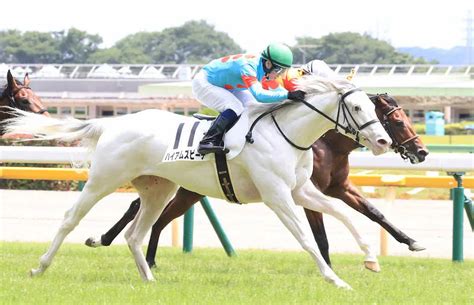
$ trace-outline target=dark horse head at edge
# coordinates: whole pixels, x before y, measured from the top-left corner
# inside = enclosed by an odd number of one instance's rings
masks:
[[[403,109],[399,106],[394,98],[387,94],[379,94],[370,96],[370,98],[375,105],[377,115],[380,121],[392,140],[392,149],[396,152],[400,154],[403,159],[408,159],[413,164],[423,162],[429,153],[428,150],[420,138],[415,131],[410,121]]]
[[[391,148],[396,152],[404,159],[408,160],[413,164],[420,163],[424,161],[429,152],[425,145],[415,131],[409,119],[401,107],[399,106],[394,98],[387,94],[377,94],[375,95],[369,94],[370,100],[374,103],[377,116],[380,121],[392,140],[392,144]],[[357,142],[343,136],[336,130],[331,130],[324,134],[320,140],[316,141],[313,147],[316,148],[321,141],[325,142],[332,151],[341,155],[347,155],[353,150],[362,146]]]
[[[2,126],[3,121],[13,116],[8,108],[13,108],[44,115],[49,116],[49,115],[41,100],[29,86],[30,80],[27,73],[25,75],[23,83],[14,78],[9,69],[7,75],[7,82],[0,95],[0,136],[4,134]]]

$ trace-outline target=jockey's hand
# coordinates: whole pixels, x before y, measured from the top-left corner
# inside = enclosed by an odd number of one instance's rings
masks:
[[[292,91],[288,92],[288,99],[293,100],[304,100],[306,93],[306,92],[299,90],[294,90],[296,91]]]

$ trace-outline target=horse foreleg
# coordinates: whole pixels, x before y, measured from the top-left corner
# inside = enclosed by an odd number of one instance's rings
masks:
[[[175,196],[168,204],[158,219],[153,226],[147,250],[146,259],[149,266],[152,267],[156,265],[155,259],[160,235],[163,229],[173,220],[179,217],[185,213],[188,209],[201,199],[203,198],[203,196],[194,192],[189,191],[183,188],[179,188]]]
[[[143,176],[131,181],[139,193],[141,201],[141,205],[140,210],[132,225],[127,231],[125,235],[126,240],[133,255],[140,274],[143,280],[149,281],[153,281],[154,278],[144,256],[141,248],[144,237],[163,210],[165,205],[176,190],[177,186],[172,182],[163,178],[148,176]]]
[[[335,272],[326,263],[319,250],[314,239],[312,239],[308,224],[303,221],[296,211],[296,207],[290,190],[287,184],[276,176],[260,175],[260,171],[254,170],[252,177],[254,182],[261,195],[263,201],[278,217],[285,226],[292,234],[304,249],[309,253],[316,263],[324,279],[340,288],[351,289],[349,285],[337,276]]]
[[[361,249],[365,254],[365,266],[369,269],[376,272],[380,271],[380,269],[376,255],[370,244],[361,236],[353,224],[348,214],[343,209],[339,208],[337,203],[333,201],[318,190],[314,186],[309,180],[300,188],[294,191],[293,193],[296,203],[308,209],[329,214],[341,221],[349,230],[355,239]]]
[[[109,246],[112,242],[125,227],[129,223],[134,219],[139,210],[140,206],[140,198],[138,198],[132,202],[129,208],[118,222],[114,225],[104,234],[99,238],[89,237],[85,242],[86,246],[92,247]]]
[[[409,237],[403,232],[386,219],[384,215],[365,198],[363,196],[355,186],[350,183],[346,183],[345,187],[333,187],[328,189],[326,193],[333,197],[341,199],[348,205],[354,209],[368,217],[368,218],[382,226],[388,232],[399,242],[408,245],[411,251],[420,251],[426,249],[413,239]]]
[[[304,250],[306,250],[313,258],[318,266],[321,273],[325,280],[335,285],[340,288],[352,289],[348,284],[338,277],[334,271],[330,268],[324,260],[314,240],[310,238],[309,231],[305,229],[301,219],[296,212],[293,200],[289,202],[274,201],[272,202],[264,201],[277,215],[282,222],[298,241]]]
[[[322,256],[328,265],[331,266],[331,263],[329,255],[329,246],[327,237],[325,229],[323,217],[322,213],[314,211],[308,209],[304,209],[305,213],[311,229],[314,237]]]

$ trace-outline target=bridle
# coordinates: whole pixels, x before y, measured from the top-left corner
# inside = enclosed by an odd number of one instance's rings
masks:
[[[398,106],[392,108],[386,113],[382,115],[384,115],[384,119],[382,123],[382,124],[384,128],[392,139],[392,143],[391,147],[395,152],[400,153],[401,157],[406,160],[410,158],[407,154],[408,152],[407,144],[419,138],[419,135],[416,134],[400,143],[397,140],[392,125],[388,119],[389,119],[390,115],[391,115],[397,111],[403,110],[402,109],[402,108]]]
[[[256,120],[252,124],[249,131],[246,136],[246,141],[252,144],[254,141],[252,137],[252,132],[257,122],[267,115],[270,114],[275,125],[285,140],[293,147],[300,150],[308,150],[313,146],[303,147],[296,144],[284,134],[284,133],[277,122],[273,113],[277,110],[298,102],[303,104],[312,110],[318,113],[336,125],[334,128],[338,132],[340,127],[346,134],[348,133],[356,136],[357,143],[359,143],[359,134],[361,130],[379,121],[378,119],[374,119],[367,122],[360,126],[358,124],[352,115],[345,101],[345,98],[355,92],[362,91],[360,88],[354,88],[340,95],[340,98],[338,102],[338,109],[336,117],[336,121],[303,99],[277,105],[258,116]],[[342,125],[340,122],[340,115],[342,111],[343,122],[347,122],[347,126]],[[355,128],[350,124],[352,123],[347,119],[350,118],[354,124]]]
[[[32,90],[30,87],[26,86],[19,86],[16,90],[12,90],[11,95],[8,95],[9,101],[9,106],[13,108],[23,109],[24,107],[16,101],[15,97],[21,90],[26,89]],[[42,114],[48,111],[47,110],[47,109],[40,107],[40,110],[38,111],[30,111],[36,114]]]

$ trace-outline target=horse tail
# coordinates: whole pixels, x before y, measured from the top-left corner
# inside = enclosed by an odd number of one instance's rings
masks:
[[[58,140],[68,142],[72,142],[81,139],[82,145],[94,149],[105,128],[108,119],[102,119],[80,120],[72,118],[60,119],[39,115],[14,108],[14,117],[5,120],[5,130],[7,133],[24,134],[30,134],[36,137],[25,141],[36,140]]]

